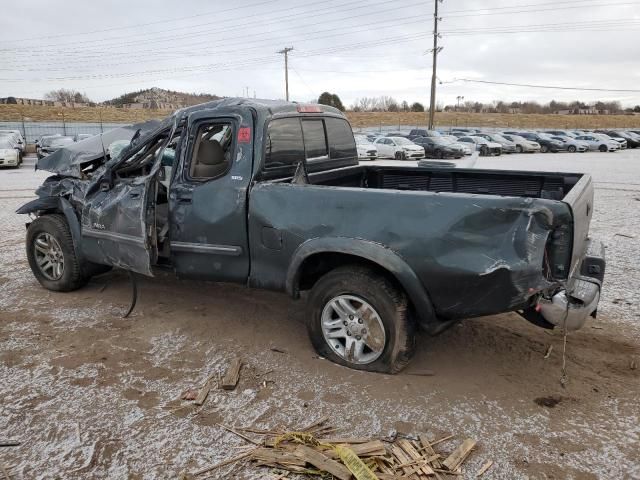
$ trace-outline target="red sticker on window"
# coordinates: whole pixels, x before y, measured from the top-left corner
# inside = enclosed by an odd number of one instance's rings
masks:
[[[238,139],[239,143],[249,143],[251,138],[251,131],[249,127],[241,127],[239,130],[238,135]]]

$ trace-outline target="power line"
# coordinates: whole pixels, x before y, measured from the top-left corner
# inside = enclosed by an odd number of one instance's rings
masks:
[[[549,89],[565,90],[586,91],[594,91],[618,93],[640,93],[640,89],[613,89],[601,88],[579,87],[552,86],[546,85],[526,84],[502,82],[483,80],[461,78],[457,78],[449,82],[442,82],[445,83],[453,83],[459,81],[475,83],[498,85],[524,87],[528,88]]]

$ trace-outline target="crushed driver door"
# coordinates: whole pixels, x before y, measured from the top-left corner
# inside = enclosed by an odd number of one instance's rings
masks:
[[[166,131],[157,135],[136,148],[113,167],[108,169],[98,182],[95,191],[88,195],[82,213],[82,250],[87,259],[102,264],[109,265],[149,276],[153,276],[152,267],[157,258],[157,250],[155,212],[156,191],[158,187],[158,173],[160,169],[160,159],[168,137]]]

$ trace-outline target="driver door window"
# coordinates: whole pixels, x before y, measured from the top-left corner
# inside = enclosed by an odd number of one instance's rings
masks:
[[[228,171],[231,165],[234,141],[233,140],[233,129],[231,123],[216,123],[201,126],[198,130],[194,144],[191,162],[189,170],[189,177],[195,180],[205,181],[222,176]]]

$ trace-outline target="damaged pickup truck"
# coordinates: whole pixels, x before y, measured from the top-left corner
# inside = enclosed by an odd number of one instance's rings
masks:
[[[316,351],[333,361],[357,369],[397,373],[412,357],[417,327],[435,335],[461,319],[514,311],[543,328],[578,329],[597,309],[605,268],[603,245],[587,236],[593,208],[593,187],[590,175],[360,164],[351,127],[343,115],[332,107],[245,99],[226,99],[180,110],[163,121],[123,128],[74,144],[39,161],[38,168],[54,172],[37,191],[38,198],[17,210],[34,218],[28,225],[26,251],[33,274],[47,290],[69,291],[82,287],[92,276],[114,267],[150,277],[159,268],[171,268],[179,277],[239,283],[251,287],[285,291],[296,299],[306,292],[308,331]]]

